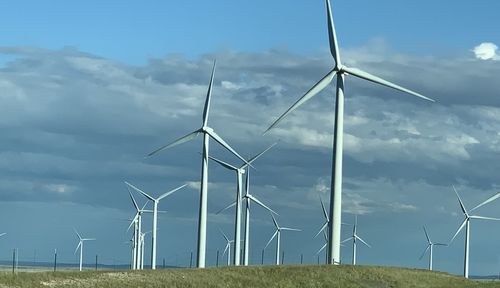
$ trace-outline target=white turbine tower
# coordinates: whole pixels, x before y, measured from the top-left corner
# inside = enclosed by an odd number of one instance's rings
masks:
[[[185,187],[188,184],[185,184],[172,190],[167,192],[156,198],[153,197],[131,184],[127,182],[125,182],[126,185],[140,193],[153,202],[153,226],[152,230],[151,265],[151,269],[156,270],[156,250],[157,228],[157,223],[158,205],[160,201],[164,198]]]
[[[447,246],[447,244],[441,243],[436,243],[432,242],[426,230],[425,226],[423,226],[423,228],[428,244],[426,248],[422,254],[419,259],[422,259],[425,255],[428,250],[429,252],[429,270],[433,271],[433,247],[436,246]]]
[[[231,264],[231,243],[235,242],[233,241],[235,240],[229,240],[229,239],[222,230],[219,229],[220,232],[226,241],[226,245],[222,255],[223,256],[227,253],[227,266],[230,266]]]
[[[333,156],[330,198],[330,211],[329,213],[331,221],[329,225],[329,243],[328,247],[329,259],[329,264],[337,264],[340,260],[341,211],[342,187],[342,165],[344,102],[344,79],[345,75],[350,75],[404,92],[428,100],[435,101],[420,94],[407,89],[387,81],[356,68],[351,68],[344,65],[341,62],[335,30],[329,0],[326,0],[330,49],[332,55],[335,61],[334,68],[297,101],[268,128],[264,133],[266,133],[274,127],[290,113],[321,91],[337,76],[334,137],[333,146]]]
[[[352,265],[356,265],[356,259],[357,253],[356,255],[357,249],[357,240],[361,241],[363,244],[370,248],[371,248],[371,246],[361,238],[357,235],[357,216],[355,216],[355,223],[353,228],[353,232],[352,236],[348,238],[341,242],[342,243],[344,243],[351,240],[353,241],[353,248],[352,261]]]
[[[236,209],[234,235],[234,253],[233,264],[236,266],[240,265],[240,250],[241,228],[241,211],[242,189],[243,189],[242,180],[243,174],[248,173],[248,170],[246,173],[246,168],[258,158],[278,143],[273,143],[273,144],[260,153],[256,155],[250,159],[245,163],[239,167],[234,166],[211,156],[209,158],[222,166],[227,169],[234,171],[236,174],[236,182],[237,186],[236,193],[236,199],[234,203],[225,208],[229,208],[236,205]]]
[[[497,193],[481,203],[475,207],[468,211],[466,209],[457,191],[453,185],[453,188],[457,196],[462,211],[465,217],[462,223],[450,241],[450,245],[454,239],[463,228],[464,226],[466,227],[465,234],[465,243],[464,266],[464,277],[468,279],[469,271],[469,251],[470,223],[470,219],[474,219],[493,220],[500,221],[500,219],[496,218],[486,217],[474,215],[468,214],[482,206],[500,197],[500,192]]]
[[[74,229],[75,232],[79,239],[79,242],[75,250],[74,254],[76,254],[76,253],[80,247],[79,267],[79,271],[82,271],[83,255],[83,250],[84,242],[86,241],[90,241],[97,240],[94,238],[82,238],[80,234],[78,233],[76,229]]]
[[[160,151],[194,139],[200,134],[203,134],[203,144],[201,176],[200,195],[200,205],[199,210],[198,233],[197,262],[197,268],[205,268],[206,235],[207,215],[208,180],[209,139],[211,138],[217,142],[241,160],[246,163],[246,160],[242,157],[221,138],[213,129],[208,126],[208,120],[211,96],[212,88],[216,64],[215,60],[213,67],[203,112],[202,127],[178,139],[171,143],[161,147],[147,155],[148,157]]]
[[[273,215],[271,213],[272,219],[276,229],[275,232],[267,243],[265,247],[264,246],[264,250],[268,247],[272,240],[276,237],[277,241],[276,242],[276,265],[280,265],[279,257],[280,245],[280,241],[281,231],[302,231],[299,229],[284,227],[280,227],[277,222]]]

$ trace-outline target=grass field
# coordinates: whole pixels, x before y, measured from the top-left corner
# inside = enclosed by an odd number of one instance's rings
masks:
[[[7,272],[0,273],[0,288],[7,287],[376,287],[500,287],[500,281],[479,281],[469,280],[444,273],[413,269],[366,266],[303,266],[279,266],[230,267],[199,269],[171,269],[152,271],[102,271],[66,272],[40,272],[36,273],[22,272],[15,275]]]

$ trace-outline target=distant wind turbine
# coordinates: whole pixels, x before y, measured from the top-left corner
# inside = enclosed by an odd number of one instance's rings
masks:
[[[448,244],[451,244],[460,231],[466,226],[465,235],[465,242],[464,265],[464,277],[468,279],[469,273],[469,250],[470,224],[470,220],[474,219],[493,220],[500,221],[500,218],[495,218],[472,215],[468,214],[470,213],[486,204],[491,202],[500,197],[500,192],[498,192],[469,211],[467,211],[457,191],[454,186],[452,186],[457,196],[462,211],[465,217],[462,223]]]
[[[125,181],[126,185],[140,193],[148,199],[153,202],[153,226],[152,230],[151,265],[151,269],[154,270],[156,269],[156,249],[157,229],[157,223],[158,205],[160,201],[164,198],[185,187],[188,184],[185,184],[172,190],[167,192],[156,198],[153,197],[131,184]]]
[[[353,232],[352,236],[342,241],[341,244],[351,240],[353,241],[353,248],[352,261],[352,265],[356,265],[357,240],[361,241],[363,244],[370,248],[372,247],[360,237],[357,234],[357,216],[355,216],[355,223],[353,228]]]
[[[141,250],[139,245],[140,243],[140,236],[142,232],[142,213],[152,213],[152,210],[146,210],[145,208],[149,201],[146,201],[142,208],[139,207],[134,197],[133,196],[129,186],[127,185],[128,192],[135,209],[136,209],[136,213],[130,224],[127,229],[127,232],[134,224],[134,238],[133,236],[134,241],[133,245],[135,257],[134,256],[135,261],[132,269],[140,269]]]
[[[419,259],[422,259],[428,250],[429,252],[429,270],[433,271],[433,246],[448,246],[447,244],[441,243],[436,243],[432,242],[426,230],[425,226],[423,226],[423,228],[428,244],[426,248],[422,254]]]
[[[276,242],[276,265],[280,265],[279,253],[280,249],[280,241],[281,231],[302,231],[299,229],[284,227],[280,227],[277,222],[273,215],[271,213],[272,219],[276,229],[275,232],[267,243],[265,247],[264,246],[264,250],[268,247],[272,240],[276,237],[277,241]]]
[[[236,266],[240,265],[240,255],[241,225],[241,211],[242,189],[243,189],[242,180],[243,174],[250,172],[245,170],[252,163],[270,149],[278,143],[276,142],[271,145],[263,151],[256,155],[250,159],[245,163],[239,167],[234,166],[216,158],[209,156],[209,158],[222,166],[227,169],[234,171],[236,174],[236,181],[237,185],[236,194],[236,199],[234,203],[225,208],[229,208],[236,205],[236,209],[234,235],[234,253],[233,264]],[[245,236],[248,232],[245,228]],[[245,247],[244,254],[247,250]],[[245,266],[249,263],[246,262]],[[244,257],[246,261],[247,257]],[[244,227],[248,227],[247,225]],[[248,184],[248,178],[247,181]],[[248,201],[247,204],[248,207]]]
[[[274,127],[280,122],[289,114],[321,91],[337,76],[334,137],[333,144],[332,178],[330,193],[330,210],[329,215],[332,220],[329,225],[329,243],[328,247],[329,259],[329,264],[340,263],[341,212],[342,185],[343,128],[344,108],[344,79],[345,75],[350,75],[401,91],[430,101],[434,100],[368,73],[356,68],[351,68],[344,65],[341,62],[337,39],[329,0],[326,0],[330,49],[331,53],[335,61],[335,65],[331,71],[318,82],[271,125],[264,133],[266,133]]]
[[[80,247],[79,267],[79,271],[82,271],[83,255],[83,250],[84,242],[86,241],[90,241],[97,240],[94,238],[82,238],[80,234],[78,233],[76,229],[74,229],[75,232],[79,239],[79,242],[75,250],[74,254],[76,254],[76,253]]]
[[[205,268],[206,248],[206,237],[207,215],[208,180],[209,139],[211,138],[244,162],[247,163],[245,159],[242,157],[221,138],[213,129],[208,126],[208,120],[210,104],[214,75],[216,66],[215,60],[214,63],[204,106],[202,127],[180,138],[169,144],[165,145],[150,153],[146,156],[151,156],[160,151],[194,139],[200,134],[203,134],[203,142],[202,163],[201,174],[200,197],[199,217],[198,226],[197,268]]]
[[[1,237],[7,234],[8,233],[1,233],[0,236]]]
[[[229,239],[223,231],[219,229],[220,232],[226,241],[226,245],[222,255],[223,256],[227,253],[227,266],[230,266],[231,264],[231,244],[232,242],[233,244],[234,240],[229,240]]]

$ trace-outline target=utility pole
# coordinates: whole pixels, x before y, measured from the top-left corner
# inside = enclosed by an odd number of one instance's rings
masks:
[[[98,254],[96,254],[95,261],[95,269],[97,272],[98,268]]]
[[[16,250],[14,247],[13,251],[13,255],[12,268],[12,272],[14,275],[16,271],[15,270],[15,264],[16,254]]]
[[[216,257],[216,267],[219,267],[219,250],[217,250]]]
[[[264,262],[264,254],[265,250],[263,248],[261,258],[261,263],[263,266]]]
[[[192,268],[193,256],[193,252],[191,252],[190,261],[190,268]]]
[[[54,272],[56,272],[57,264],[57,249],[54,249]]]
[[[283,266],[284,262],[284,258],[285,254],[283,250],[282,252],[281,263]]]
[[[302,266],[303,262],[303,254],[301,254],[301,256],[300,260],[301,258],[300,263]]]

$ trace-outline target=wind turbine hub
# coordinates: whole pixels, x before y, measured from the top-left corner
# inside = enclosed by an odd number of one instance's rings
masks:
[[[203,126],[201,130],[206,133],[209,133],[214,131],[213,129],[207,126]]]

